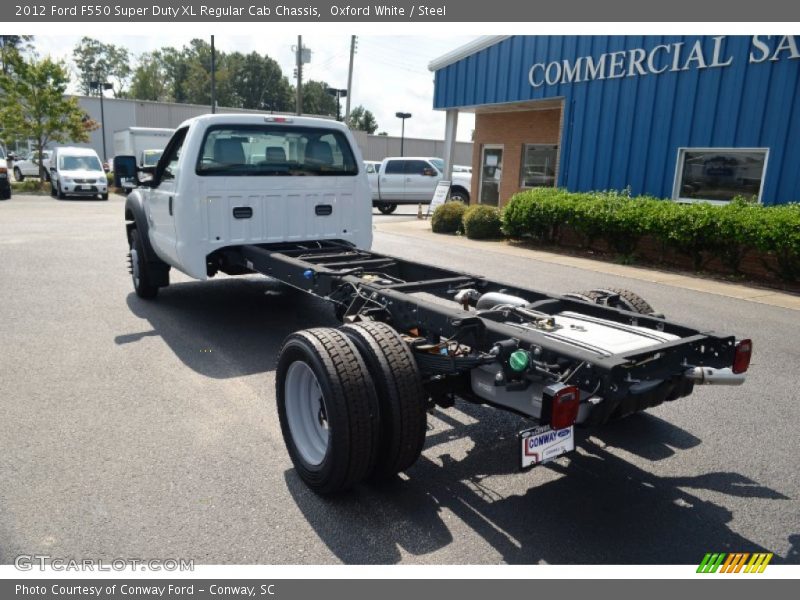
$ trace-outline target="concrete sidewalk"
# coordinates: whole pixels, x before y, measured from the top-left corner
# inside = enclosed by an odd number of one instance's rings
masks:
[[[756,303],[796,310],[800,310],[800,296],[771,289],[732,283],[685,274],[617,264],[604,261],[549,252],[515,246],[505,241],[474,241],[462,236],[435,234],[430,230],[430,220],[414,220],[412,221],[386,222],[375,223],[375,230],[405,236],[445,242],[451,245],[458,245],[482,251],[510,255],[548,263],[556,264],[645,281],[729,297]]]

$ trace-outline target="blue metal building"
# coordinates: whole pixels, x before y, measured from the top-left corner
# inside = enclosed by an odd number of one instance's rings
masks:
[[[430,63],[435,74],[434,108],[447,111],[447,139],[454,138],[459,110],[476,112],[473,198],[490,204],[504,203],[515,190],[538,185],[556,185],[577,191],[631,188],[632,193],[675,199],[725,202],[737,195],[754,196],[766,205],[800,200],[800,36],[771,36],[510,36],[483,38]]]

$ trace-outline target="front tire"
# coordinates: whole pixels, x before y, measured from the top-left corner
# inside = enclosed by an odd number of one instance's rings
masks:
[[[20,167],[14,167],[14,175],[16,182],[20,182],[24,181],[25,177],[24,176],[19,168]]]
[[[103,193],[101,196],[102,200],[107,201],[109,197],[109,194],[107,193]]]
[[[353,342],[358,349],[368,368],[377,392],[380,416],[380,434],[376,465],[371,478],[378,480],[388,479],[411,467],[419,457],[425,442],[427,427],[426,396],[416,361],[409,346],[395,330],[385,323],[367,321],[352,325],[345,325],[341,329]]]
[[[130,231],[129,253],[130,269],[135,292],[140,298],[147,299],[153,299],[157,296],[159,288],[153,281],[150,272],[146,259],[143,243],[138,230],[135,228]]]
[[[356,347],[342,332],[329,328],[317,328],[296,332],[286,339],[280,352],[276,372],[276,393],[278,413],[284,441],[297,473],[307,486],[318,494],[332,494],[349,489],[370,474],[375,464],[378,429],[378,409],[375,389],[367,368]]]
[[[66,198],[66,194],[62,191],[60,184],[60,182],[57,182],[57,198],[60,199],[64,199]]]
[[[397,204],[379,204],[377,207],[380,212],[385,215],[392,214],[397,208]]]

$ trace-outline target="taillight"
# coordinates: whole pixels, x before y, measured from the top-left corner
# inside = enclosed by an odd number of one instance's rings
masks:
[[[737,374],[743,373],[748,370],[751,359],[752,351],[752,341],[749,339],[739,340],[736,344],[734,359],[732,367],[732,373]]]
[[[573,425],[577,418],[580,402],[580,390],[575,386],[564,386],[555,388],[545,389],[545,396],[543,406],[543,423],[549,423],[553,429],[563,429]]]

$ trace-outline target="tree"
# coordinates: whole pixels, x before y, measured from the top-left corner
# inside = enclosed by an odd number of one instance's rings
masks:
[[[328,92],[328,83],[311,80],[303,83],[303,112],[307,114],[319,115],[336,116],[337,112],[337,105],[335,97]]]
[[[373,114],[370,110],[365,109],[361,104],[352,109],[347,124],[353,130],[365,131],[369,134],[373,134],[378,128],[378,124]]]
[[[114,97],[125,97],[126,88],[131,76],[130,57],[128,50],[124,47],[104,43],[90,37],[83,37],[73,50],[73,59],[78,70],[80,88],[83,94],[88,95],[93,91],[90,84],[93,81],[112,82]]]
[[[141,100],[162,101],[170,101],[172,97],[172,82],[169,75],[167,62],[162,51],[144,52],[139,58],[138,64],[134,71],[128,95],[132,98]]]
[[[292,87],[288,80],[283,74],[278,63],[269,57],[253,52],[245,56],[238,53],[228,55],[225,65],[233,89],[236,95],[234,106],[250,109],[281,111],[287,111],[293,108],[293,96]]]
[[[145,100],[174,101],[180,103],[210,104],[211,60],[210,45],[203,39],[193,39],[189,44],[179,49],[168,47],[142,54],[133,73],[129,97]],[[286,111],[294,109],[294,89],[282,72],[278,63],[268,56],[253,52],[247,55],[238,52],[228,53],[216,51],[216,100],[218,105],[242,108],[279,111]]]
[[[6,76],[10,70],[10,63],[14,57],[19,57],[21,49],[22,50],[31,48],[32,35],[0,35],[0,72]]]
[[[0,106],[0,124],[9,138],[33,138],[39,151],[40,175],[44,175],[44,168],[41,162],[41,151],[51,142],[86,142],[90,139],[88,133],[99,126],[79,106],[76,98],[65,96],[70,77],[64,62],[57,62],[48,57],[42,60],[32,59],[27,63],[17,56],[11,59],[10,74],[0,74],[0,90],[4,99]]]

